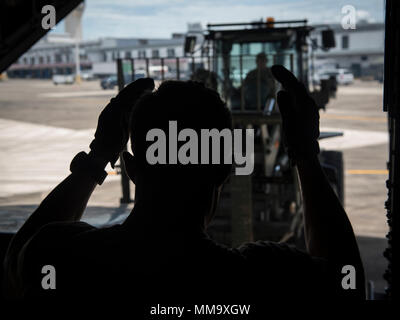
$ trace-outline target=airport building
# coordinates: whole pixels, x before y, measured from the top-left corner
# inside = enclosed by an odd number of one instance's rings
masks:
[[[83,78],[87,72],[96,77],[105,77],[116,73],[116,58],[131,58],[138,59],[137,69],[145,69],[145,59],[151,59],[150,63],[161,64],[155,60],[163,59],[165,63],[165,68],[168,69],[168,65],[176,66],[176,57],[184,57],[184,44],[186,35],[193,35],[198,38],[202,38],[203,29],[199,23],[188,24],[188,30],[184,33],[173,33],[170,38],[115,38],[109,37],[91,41],[79,41],[79,60],[80,68]],[[77,42],[68,32],[62,34],[50,33],[38,42],[28,51],[15,62],[7,71],[9,77],[36,78],[50,78],[55,74],[74,74],[76,71],[76,63],[77,59],[76,50]],[[202,39],[197,39],[197,44],[201,43]],[[182,62],[187,65],[187,60]]]
[[[355,77],[372,77],[376,79],[381,79],[383,74],[384,52],[384,32],[385,28],[383,23],[369,23],[361,21],[356,24],[356,29],[345,29],[339,24],[329,25],[335,34],[336,47],[326,51],[319,49],[315,50],[315,60],[317,68],[345,68],[351,71]],[[316,29],[313,38],[316,39],[318,45],[321,46],[321,40],[320,29]]]
[[[162,63],[172,74],[176,65],[175,57],[184,57],[184,50],[185,36],[194,34],[197,38],[197,45],[201,44],[203,29],[199,23],[188,24],[188,30],[184,33],[175,33],[169,38],[158,39],[144,38],[102,38],[94,41],[79,41],[79,62],[83,78],[87,73],[95,77],[105,77],[116,73],[116,58],[135,58],[136,62],[136,68],[140,73],[146,68],[144,59],[151,59],[150,64],[161,65],[157,60],[163,59]],[[356,77],[371,77],[381,80],[383,72],[384,44],[384,23],[369,23],[361,21],[356,25],[356,29],[343,29],[340,24],[329,24],[330,28],[334,30],[335,34],[336,47],[327,51],[320,49],[314,50],[314,65],[317,72],[324,69],[343,68],[349,69]],[[66,33],[62,34],[50,33],[36,44],[8,69],[8,77],[50,78],[55,74],[74,74],[76,70],[76,42]],[[321,47],[321,28],[316,28],[312,35],[317,44]],[[190,61],[183,60],[186,69],[190,67]],[[196,56],[202,55],[202,51],[196,51]]]
[[[173,58],[183,56],[184,34],[173,34],[170,39],[166,39],[106,38],[93,41],[82,41],[79,45],[80,65],[82,73],[89,72],[98,77],[116,74],[116,65],[115,60],[118,58]],[[71,74],[75,72],[75,66],[76,56],[74,52],[75,48],[75,43],[63,43],[63,39],[65,35],[50,34],[36,44],[15,63],[7,71],[9,77],[51,78],[55,74]]]

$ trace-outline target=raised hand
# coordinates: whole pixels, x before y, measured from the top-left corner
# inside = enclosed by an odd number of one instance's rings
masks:
[[[103,110],[99,116],[97,128],[95,134],[95,138],[90,145],[91,152],[105,160],[110,162],[111,166],[114,167],[115,163],[124,147],[127,143],[129,138],[128,128],[129,116],[131,110],[134,104],[143,93],[151,91],[154,89],[154,81],[150,78],[144,78],[142,79],[138,79],[127,86],[114,98],[110,102]]]
[[[288,151],[290,159],[295,162],[301,159],[305,159],[316,155],[320,152],[318,143],[319,131],[319,118],[318,107],[307,91],[303,84],[299,82],[293,74],[284,67],[280,65],[271,66],[271,70],[274,76],[282,85],[284,90],[278,92],[277,101],[281,113],[284,138],[284,143]]]

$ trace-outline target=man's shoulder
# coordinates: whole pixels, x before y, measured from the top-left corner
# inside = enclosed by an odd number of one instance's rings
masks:
[[[98,230],[95,227],[85,222],[78,221],[76,222],[55,222],[47,224],[40,228],[32,237],[29,241],[30,246],[36,245],[45,246],[53,246],[62,244],[65,240],[70,241],[71,239],[89,231]]]
[[[285,243],[269,241],[264,241],[258,240],[260,241],[244,243],[236,249],[236,250],[248,258],[258,258],[259,256],[263,256],[268,255],[269,257],[278,256],[281,258],[283,256],[290,258],[290,257],[303,258],[309,257],[309,255],[305,252]]]
[[[324,259],[311,256],[310,254],[293,246],[283,243],[268,241],[258,241],[256,242],[246,243],[235,249],[240,255],[244,257],[248,264],[253,265],[263,265],[268,266],[268,269],[273,270],[280,270],[280,272],[311,274],[325,272],[327,268],[327,261]],[[297,270],[292,270],[294,266]]]
[[[223,260],[226,259],[235,260],[249,265],[258,264],[268,264],[270,267],[296,264],[301,265],[324,264],[325,260],[313,257],[306,252],[303,251],[285,243],[281,243],[269,241],[258,241],[245,243],[236,248],[231,248],[213,241],[206,241],[207,246],[203,246],[204,249]]]
[[[247,79],[250,79],[256,77],[258,72],[257,69],[252,69],[254,70],[251,70],[247,73],[245,81]]]
[[[76,222],[57,222],[46,224],[37,231],[26,244],[24,248],[24,255],[28,256],[33,255],[37,256],[42,254],[47,255],[63,255],[84,250],[88,247],[92,247],[95,245],[101,245],[102,239],[107,237],[104,233],[112,234],[116,231],[118,226],[115,226],[107,228],[97,228],[85,222],[78,221]]]
[[[326,295],[326,291],[332,286],[327,281],[328,272],[326,261],[322,259],[316,258],[305,252],[287,244],[268,241],[258,241],[244,244],[236,248],[230,248],[218,245],[214,255],[215,259],[214,262],[220,271],[214,275],[212,273],[209,278],[215,279],[216,283],[223,284],[235,292],[242,290],[252,293],[256,298],[258,290],[263,290],[265,296],[271,297],[290,296],[296,297],[303,293],[307,296],[313,296],[318,293]],[[221,275],[222,270],[224,276]]]

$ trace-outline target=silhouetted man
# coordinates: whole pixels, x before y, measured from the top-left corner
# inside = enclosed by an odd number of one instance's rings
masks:
[[[245,108],[254,110],[260,108],[261,112],[264,110],[267,99],[274,98],[276,93],[276,88],[275,81],[270,69],[267,66],[268,59],[265,53],[262,52],[256,55],[256,68],[250,71],[246,76],[243,82],[245,103]]]
[[[80,154],[71,163],[71,174],[52,191],[25,223],[12,240],[5,261],[6,294],[12,298],[57,297],[123,299],[133,307],[147,301],[155,303],[168,301],[176,303],[202,301],[246,303],[261,299],[267,303],[269,299],[336,298],[341,297],[364,298],[363,270],[353,230],[344,210],[324,175],[317,157],[319,128],[317,107],[304,88],[289,71],[280,66],[276,66],[271,70],[286,90],[279,93],[278,100],[282,114],[285,137],[290,157],[297,166],[303,193],[305,213],[305,229],[308,253],[293,249],[284,244],[265,242],[250,243],[233,249],[217,244],[206,235],[206,228],[214,213],[221,188],[231,172],[231,165],[150,164],[146,156],[147,150],[154,141],[148,141],[147,133],[155,128],[167,131],[169,121],[177,121],[178,129],[191,128],[198,132],[206,128],[232,129],[231,114],[216,92],[198,83],[171,81],[163,83],[156,92],[150,93],[154,86],[152,79],[141,79],[123,89],[101,113],[90,155]],[[104,168],[109,161],[113,165],[128,139],[129,131],[133,155],[127,152],[123,154],[127,171],[135,186],[135,208],[123,224],[100,229],[79,221],[94,188],[105,179]],[[42,269],[44,265],[54,266],[57,278],[56,290],[43,290],[41,283],[43,279]],[[353,265],[357,273],[356,289],[344,290],[341,281],[344,276],[341,272],[344,265]]]

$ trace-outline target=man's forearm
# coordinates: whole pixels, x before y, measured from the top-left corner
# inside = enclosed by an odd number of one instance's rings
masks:
[[[26,221],[14,237],[9,248],[8,255],[12,256],[18,253],[26,242],[42,227],[49,223],[67,221],[79,221],[87,205],[89,199],[97,184],[94,178],[84,173],[72,173],[52,190],[49,195],[45,198],[39,206]],[[95,158],[98,163],[105,167],[107,162],[101,159]]]
[[[311,255],[327,259],[330,264],[334,268],[336,276],[341,276],[342,268],[346,265],[352,265],[356,271],[356,287],[355,296],[359,299],[365,299],[365,280],[363,267],[355,236],[350,222],[347,215],[324,173],[316,155],[310,159],[298,161],[297,168],[300,180],[303,198],[305,227],[305,237],[308,251]]]
[[[347,261],[349,264],[354,263],[361,264],[358,248],[353,230],[349,220],[338,198],[329,183],[318,160],[317,156],[304,160],[298,161],[297,167],[301,184],[304,207],[305,230],[307,247],[311,255],[325,258],[336,261]]]

